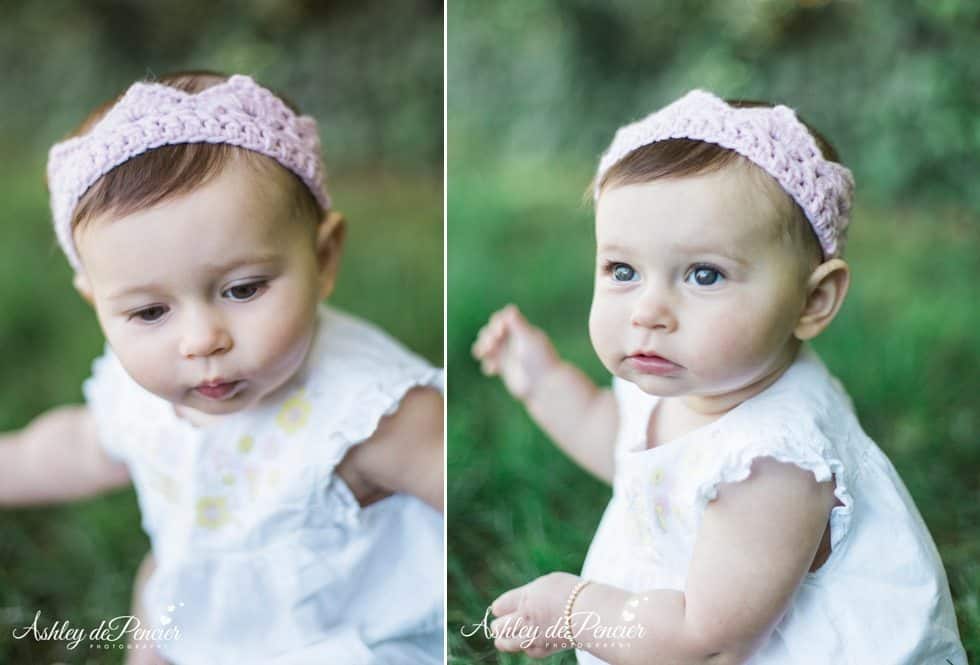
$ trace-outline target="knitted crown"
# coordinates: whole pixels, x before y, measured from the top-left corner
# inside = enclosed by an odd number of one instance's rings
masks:
[[[248,76],[235,74],[226,81],[197,93],[188,93],[163,84],[138,82],[133,84],[122,97],[87,133],[56,144],[50,149],[47,167],[48,183],[55,230],[60,245],[75,271],[81,267],[71,231],[71,220],[78,201],[97,180],[118,165],[143,153],[164,145],[192,143],[225,143],[254,151],[273,158],[300,178],[325,210],[329,208],[316,121],[307,115],[297,116],[282,100]]]
[[[811,134],[792,109],[780,104],[774,107],[735,108],[711,93],[696,88],[674,102],[636,122],[621,127],[599,162],[594,197],[599,198],[599,184],[610,168],[636,149],[660,141],[676,138],[688,138],[712,143],[739,153],[769,173],[801,207],[819,239],[825,258],[839,256],[844,244],[844,233],[849,223],[854,184],[851,171],[838,163],[824,159]]]

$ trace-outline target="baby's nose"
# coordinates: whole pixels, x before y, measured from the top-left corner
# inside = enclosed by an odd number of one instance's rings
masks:
[[[222,318],[214,312],[206,311],[190,314],[183,328],[180,344],[180,354],[187,358],[208,356],[229,351],[232,347],[232,338]]]
[[[675,313],[675,308],[670,295],[667,291],[655,288],[646,288],[634,303],[631,314],[631,324],[640,327],[654,329],[659,329],[669,332],[675,330],[677,326],[677,319]]]

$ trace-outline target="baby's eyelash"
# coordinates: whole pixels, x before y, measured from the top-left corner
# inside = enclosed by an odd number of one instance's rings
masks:
[[[141,308],[132,312],[127,315],[127,321],[133,321],[135,318],[139,323],[148,324],[152,324],[161,319],[166,313],[166,306],[162,305],[153,305]],[[149,312],[153,312],[156,310],[161,310],[160,316],[150,320],[143,319],[142,315]]]
[[[254,288],[257,292],[267,287],[269,280],[267,279],[257,279],[252,281],[236,284],[227,288],[223,293],[229,293],[235,289],[248,288]]]
[[[607,260],[603,260],[601,265],[601,269],[604,274],[610,274],[615,267],[620,265],[624,265],[622,261]]]
[[[725,272],[717,266],[709,263],[696,263],[691,265],[687,272],[689,274],[703,269],[706,270],[710,270],[714,271],[718,273],[722,276],[726,276]]]
[[[684,276],[684,281],[689,284],[693,278],[694,284],[698,286],[709,287],[719,286],[727,280],[726,274],[719,268],[711,264],[703,263],[698,263],[690,266]],[[708,281],[702,281],[703,278]]]

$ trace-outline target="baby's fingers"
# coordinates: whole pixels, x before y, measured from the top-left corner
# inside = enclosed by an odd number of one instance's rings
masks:
[[[487,358],[481,361],[481,372],[486,376],[493,376],[499,374],[499,365],[495,359]]]
[[[511,614],[495,619],[490,625],[491,633],[494,638],[494,646],[497,650],[505,652],[518,652],[523,650],[529,643],[532,631],[525,618],[515,614]]]
[[[506,308],[493,313],[487,324],[483,326],[477,334],[477,338],[471,350],[474,357],[481,360],[488,356],[496,353],[506,337],[507,331]]]
[[[471,348],[471,352],[474,357],[478,359],[487,354],[491,345],[492,333],[492,322],[492,318],[478,330],[475,340]]]
[[[498,597],[491,605],[491,611],[493,615],[499,617],[503,615],[509,614],[517,611],[524,591],[524,586],[509,590]]]
[[[483,361],[494,355],[500,347],[500,335],[494,333],[489,324],[480,330],[471,350],[472,354],[475,359]]]

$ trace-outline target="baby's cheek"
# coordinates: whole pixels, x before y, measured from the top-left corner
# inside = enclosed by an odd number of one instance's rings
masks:
[[[256,326],[257,340],[259,347],[257,351],[261,358],[260,362],[274,372],[286,372],[302,360],[312,336],[315,316],[315,308],[311,308],[308,303],[291,298],[281,300],[276,303],[269,303],[260,325]]]
[[[600,359],[608,369],[612,369],[611,365],[617,353],[620,337],[617,332],[622,324],[616,321],[616,313],[615,308],[601,301],[595,301],[590,312],[589,323],[589,333],[593,347]]]
[[[736,334],[732,334],[732,329],[720,329],[714,336],[713,354],[711,353],[713,364],[718,365],[726,361],[729,365],[743,356],[743,339]]]
[[[127,345],[125,341],[119,341],[114,348],[123,366],[133,379],[145,389],[165,399],[173,399],[176,381],[172,362],[168,363],[152,350],[146,349],[141,346]]]
[[[758,373],[759,369],[767,364],[779,346],[774,339],[771,323],[765,312],[761,312],[757,309],[747,305],[731,310],[726,321],[719,321],[709,327],[713,332],[715,343],[705,348],[711,348],[711,363],[719,379],[728,379],[737,383],[750,379]]]

